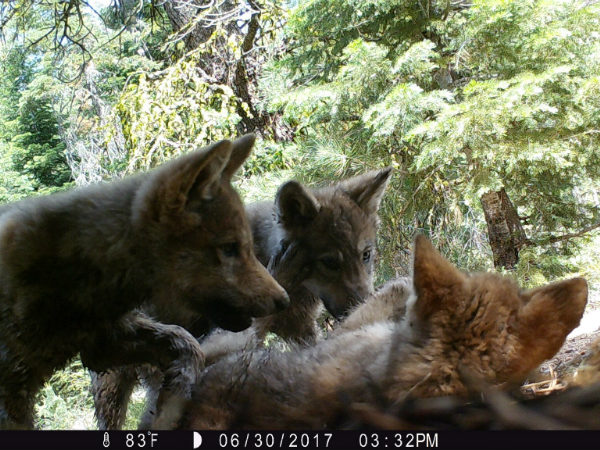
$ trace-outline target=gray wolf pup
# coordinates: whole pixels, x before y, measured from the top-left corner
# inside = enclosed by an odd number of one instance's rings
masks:
[[[230,184],[230,178],[250,153],[254,136],[246,136],[234,142],[223,141],[181,157],[150,172],[119,181],[82,188],[59,194],[30,199],[1,207],[0,215],[0,428],[33,427],[33,400],[36,393],[53,372],[78,353],[87,367],[99,371],[126,364],[154,363],[165,372],[163,398],[164,402],[185,398],[202,367],[202,355],[196,340],[181,327],[158,323],[133,310],[147,300],[160,307],[174,303],[185,309],[210,318],[224,328],[239,330],[251,325],[251,317],[270,314],[286,306],[289,301],[286,294],[254,256],[252,236],[240,199]]]
[[[351,326],[314,346],[289,352],[260,350],[232,355],[207,368],[194,390],[192,399],[182,413],[179,427],[186,429],[227,428],[316,429],[342,427],[349,408],[364,403],[374,405],[399,403],[408,396],[424,397],[467,394],[464,374],[505,387],[522,381],[530,371],[557,351],[570,331],[578,325],[587,300],[587,282],[580,277],[522,292],[513,281],[494,273],[464,274],[446,261],[423,236],[415,239],[413,278],[409,286],[403,279],[376,294],[349,316]],[[377,303],[394,316],[405,307],[405,313],[399,321],[385,320],[373,313],[371,302]],[[396,307],[389,307],[395,300],[400,304]]]
[[[270,267],[271,272],[290,295],[290,307],[281,312],[254,321],[259,337],[264,337],[267,331],[273,332],[285,339],[298,342],[314,343],[318,333],[316,320],[321,304],[336,318],[344,317],[351,308],[364,301],[373,290],[373,273],[376,250],[376,235],[379,224],[378,209],[393,169],[389,167],[382,170],[372,171],[324,188],[311,190],[294,181],[286,182],[278,191],[274,205],[267,203],[254,204],[247,208],[255,239],[255,250],[259,260]]]

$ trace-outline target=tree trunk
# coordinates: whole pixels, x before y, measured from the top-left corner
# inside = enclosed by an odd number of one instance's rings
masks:
[[[257,110],[254,100],[251,96],[245,58],[254,46],[254,41],[260,28],[259,18],[261,13],[258,9],[251,17],[247,27],[247,32],[241,46],[242,54],[241,58],[237,61],[233,82],[233,89],[237,96],[248,106],[251,116],[249,116],[240,104],[238,108],[238,113],[242,117],[241,124],[242,126],[241,133],[245,133],[252,132],[256,130],[262,130],[266,124],[266,119],[262,113]]]
[[[182,32],[185,45],[187,50],[194,50],[201,44],[207,41],[214,30],[214,26],[202,26],[202,23],[197,23],[190,27],[190,25],[194,20],[199,12],[200,8],[205,8],[212,2],[206,1],[193,3],[188,0],[169,0],[162,4],[175,32]]]
[[[516,210],[503,187],[500,191],[493,191],[485,193],[480,199],[484,212],[485,218],[487,223],[489,239],[493,254],[494,264],[496,268],[514,269],[518,261],[519,250],[527,243],[527,238],[521,224]]]

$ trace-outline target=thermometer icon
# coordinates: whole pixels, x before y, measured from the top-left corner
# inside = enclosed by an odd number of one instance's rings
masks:
[[[103,446],[106,448],[108,448],[110,445],[109,435],[108,432],[106,432],[104,433]]]

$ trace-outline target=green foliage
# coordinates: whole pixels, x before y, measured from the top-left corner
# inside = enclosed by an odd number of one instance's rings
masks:
[[[9,164],[2,165],[3,177],[6,200],[19,198],[30,191],[48,192],[68,186],[71,179],[71,171],[66,161],[65,146],[59,137],[58,120],[52,104],[56,101],[49,86],[53,81],[40,71],[38,54],[28,54],[24,47],[19,46],[3,47],[1,52],[5,74],[0,83],[0,139],[3,161]],[[20,177],[13,175],[21,173]]]
[[[96,428],[95,420],[93,416],[93,400],[89,390],[90,379],[87,371],[81,364],[80,360],[76,359],[65,370],[56,372],[43,388],[38,396],[36,403],[36,428],[45,429],[92,429]]]
[[[13,169],[21,173],[29,175],[39,188],[54,188],[61,187],[71,180],[71,172],[65,158],[65,145],[58,135],[58,126],[50,98],[46,98],[37,92],[26,91],[20,99],[19,112],[15,129],[16,133],[11,140],[11,144],[15,147],[13,153]]]
[[[35,427],[39,429],[52,430],[93,430],[98,428],[94,414],[93,399],[89,388],[90,382],[89,371],[83,367],[81,362],[77,357],[65,369],[56,372],[44,386],[37,397],[35,409],[36,419]],[[145,408],[145,391],[139,388],[134,390],[128,407],[124,429],[136,429],[140,418]]]
[[[125,89],[116,108],[122,125],[129,154],[128,171],[149,167],[174,156],[236,134],[236,124],[241,120],[237,112],[237,100],[228,85],[210,84],[204,79],[197,65],[198,54],[194,53],[182,59],[155,77],[150,78],[142,73],[135,82],[131,81]]]
[[[288,145],[278,145],[270,142],[260,141],[255,144],[254,150],[251,155],[245,163],[242,169],[241,176],[246,177],[259,177],[271,172],[286,170],[290,169],[297,159],[292,156],[294,151],[292,146]]]
[[[13,151],[9,145],[0,141],[0,203],[6,203],[19,200],[27,196],[31,195],[34,191],[32,180],[28,176],[13,169],[12,157]]]
[[[284,61],[294,69],[294,75],[298,75],[298,80],[308,80],[327,81],[338,72],[344,61],[344,51],[354,41],[359,39],[369,42],[376,42],[392,56],[397,50],[401,50],[411,43],[422,39],[421,31],[432,21],[444,15],[449,2],[441,1],[417,2],[406,0],[382,0],[378,1],[368,0],[312,0],[301,3],[289,20],[286,32],[290,41],[291,51]]]
[[[312,1],[303,2],[291,15],[285,34],[291,43],[289,53],[270,65],[267,75],[275,84],[268,107],[282,113],[287,123],[294,127],[303,164],[295,172],[312,182],[391,164],[398,169],[383,205],[382,253],[384,278],[407,269],[408,256],[401,257],[415,231],[425,231],[463,268],[482,269],[489,267],[485,230],[479,199],[484,192],[504,186],[523,217],[529,238],[544,246],[536,255],[545,261],[539,270],[551,278],[572,269],[563,261],[573,255],[565,246],[547,246],[548,236],[575,231],[600,221],[600,212],[596,194],[600,180],[598,155],[600,110],[598,104],[600,9],[596,3],[572,2],[489,0],[475,1],[472,6],[449,2],[427,2],[338,0],[334,2]]]
[[[133,430],[138,429],[138,425],[143,413],[145,410],[145,398],[146,390],[142,386],[138,386],[138,388],[133,391],[127,410],[126,417],[123,429],[128,430]]]
[[[101,94],[104,101],[112,105],[118,102],[123,89],[130,76],[136,77],[143,73],[155,71],[163,68],[170,55],[164,51],[164,44],[172,30],[169,22],[164,13],[151,15],[150,2],[146,0],[142,2],[125,0],[122,4],[122,8],[109,7],[102,10],[102,16],[108,26],[108,32],[110,37],[105,44],[94,48],[93,58],[98,72],[102,74],[97,81],[96,87]],[[143,10],[138,11],[140,4]]]
[[[597,4],[582,8],[577,2],[550,5],[546,2],[481,2],[466,13],[468,26],[466,34],[474,36],[463,43],[466,70],[479,74],[459,91],[461,101],[446,107],[434,118],[412,129],[406,137],[407,143],[419,149],[412,166],[413,170],[439,170],[452,180],[464,179],[459,195],[477,198],[485,191],[505,186],[521,215],[529,217],[534,240],[548,232],[567,231],[597,222],[600,217],[597,201],[585,193],[593,192],[599,179],[597,147],[600,143],[597,131],[599,113],[598,102],[587,94],[598,89],[599,69],[596,56],[600,43],[600,35],[590,31],[598,25],[599,12]],[[572,40],[578,41],[576,54]]]
[[[2,119],[0,123],[0,135],[5,141],[7,132],[6,123],[15,120],[18,115],[18,105],[21,93],[27,86],[30,82],[33,75],[32,60],[27,58],[27,53],[22,46],[12,46],[10,47],[3,47],[0,56],[2,71],[0,82],[0,115]]]
[[[472,8],[465,11],[459,21],[466,24],[461,35],[457,37],[452,44],[454,48],[461,48],[460,55],[471,70],[483,74],[495,75],[501,78],[509,78],[521,72],[541,72],[548,68],[569,62],[575,65],[584,64],[591,58],[594,65],[598,63],[598,39],[597,32],[600,21],[597,5],[579,1],[565,2],[558,2],[550,0],[528,0],[524,1],[476,1]]]

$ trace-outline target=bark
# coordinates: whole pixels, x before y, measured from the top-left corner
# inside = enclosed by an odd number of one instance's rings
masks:
[[[246,55],[252,50],[257,33],[260,27],[259,20],[260,14],[260,10],[251,16],[248,26],[247,34],[244,38],[241,48],[242,52],[242,57],[237,61],[233,83],[233,90],[240,99],[248,105],[251,115],[250,117],[240,105],[238,108],[238,113],[242,118],[242,126],[243,124],[242,134],[265,128],[266,122],[265,117],[255,108],[253,100],[251,96],[249,82],[246,65]]]
[[[163,6],[174,31],[183,33],[183,39],[187,50],[191,50],[195,49],[200,45],[208,40],[214,30],[214,26],[202,26],[202,22],[197,22],[196,24],[192,24],[198,13],[198,8],[206,4],[212,3],[210,1],[194,2],[199,6],[194,6],[191,0],[169,0],[163,3]]]
[[[483,208],[488,230],[489,239],[493,254],[494,264],[496,268],[514,269],[518,261],[519,251],[528,241],[515,208],[503,187],[500,191],[491,191],[484,194],[480,199]]]

